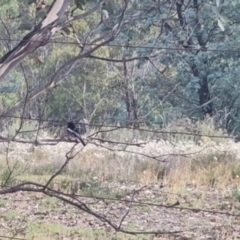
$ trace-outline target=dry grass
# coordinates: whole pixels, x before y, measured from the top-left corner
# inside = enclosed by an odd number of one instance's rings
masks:
[[[190,137],[186,135],[176,135],[158,134],[154,136],[146,135],[136,131],[117,130],[111,134],[109,133],[102,137],[109,138],[113,140],[133,142],[140,142],[140,139],[149,139],[148,143],[142,147],[129,146],[123,151],[116,145],[104,143],[102,147],[90,143],[73,159],[62,173],[54,182],[52,186],[67,192],[77,191],[82,194],[89,195],[93,194],[103,196],[117,196],[130,186],[157,185],[165,184],[164,190],[170,194],[159,194],[161,201],[170,204],[180,200],[182,205],[201,208],[209,205],[228,211],[229,202],[240,202],[240,192],[239,188],[240,178],[240,156],[239,151],[240,143],[235,143],[231,140],[202,137]],[[70,150],[73,145],[72,143],[60,143],[55,146],[42,146],[34,147],[30,145],[12,143],[8,145],[0,143],[0,183],[5,181],[10,169],[15,168],[10,184],[25,180],[35,181],[44,183],[51,175],[57,171],[64,162],[66,152]],[[194,123],[193,133],[197,129],[199,133],[213,135],[224,136],[222,130],[214,131],[211,120],[201,124],[198,122]],[[169,126],[167,130],[187,132],[183,123]],[[158,160],[146,157],[146,155],[154,157],[158,156]],[[160,202],[155,198],[149,198],[148,200]],[[75,153],[80,150],[82,146],[77,146]],[[131,239],[125,236],[118,239]],[[225,203],[225,198],[232,198]],[[111,152],[109,148],[117,150]]]
[[[107,132],[101,132],[98,137],[119,141],[133,143],[147,141],[149,142],[142,147],[128,146],[125,150],[129,152],[119,151],[123,148],[109,144],[104,144],[102,148],[90,143],[75,157],[64,171],[64,173],[70,175],[74,178],[84,177],[86,179],[96,178],[100,181],[110,180],[114,182],[122,181],[129,182],[136,181],[147,184],[159,181],[165,180],[167,175],[167,181],[172,184],[188,184],[193,182],[197,185],[206,184],[227,184],[237,179],[239,169],[238,162],[239,156],[237,144],[225,139],[217,138],[201,137],[193,135],[175,134],[176,132],[183,133],[204,134],[209,135],[226,136],[222,129],[216,130],[214,126],[214,119],[206,117],[205,121],[192,121],[188,119],[181,119],[169,125],[164,129],[165,133],[153,133],[135,130],[123,129],[119,129]],[[19,166],[28,165],[27,170],[28,174],[39,174],[43,173],[48,174],[54,173],[59,166],[65,161],[65,154],[73,145],[69,143],[60,143],[55,146],[43,146],[35,147],[25,144],[19,144],[11,143],[8,147],[2,143],[0,146],[0,165],[6,166],[6,151],[8,148],[8,156],[10,165],[14,165],[17,162]],[[16,119],[4,129],[12,136],[18,127],[20,123],[19,119]],[[26,121],[23,125],[23,131],[33,130],[36,126],[36,122],[30,122]],[[27,132],[22,134],[18,137],[32,138],[35,132]],[[46,137],[46,132],[40,131],[39,136],[43,138]],[[143,155],[158,157],[157,160],[149,158]],[[110,148],[117,151],[111,151],[106,148]],[[166,133],[167,132],[175,132],[174,134]],[[75,151],[79,151],[80,145]],[[101,130],[111,130],[108,128]],[[218,179],[224,176],[224,179]]]
[[[73,178],[80,178],[86,180],[95,178],[101,181],[108,181],[117,182],[121,181],[128,182],[138,182],[146,184],[162,181],[166,181],[171,185],[178,185],[182,187],[191,184],[198,186],[204,185],[212,187],[218,186],[222,187],[238,183],[240,174],[239,153],[239,144],[226,140],[222,143],[218,143],[211,141],[202,142],[200,147],[191,141],[172,143],[168,141],[158,140],[160,141],[152,140],[142,147],[129,146],[126,150],[130,152],[118,151],[112,151],[92,144],[88,144],[70,163],[62,174],[69,175]],[[9,146],[2,144],[0,147],[0,164],[2,167],[6,166],[6,150],[8,147],[8,158],[10,166],[17,164],[21,169],[26,167],[26,173],[39,175],[44,174],[53,174],[64,162],[66,153],[74,145],[70,143],[60,143],[55,146],[46,146],[32,147],[32,145],[11,143]],[[120,148],[109,144],[105,144],[104,147],[115,149]],[[142,155],[158,157],[157,161]],[[76,148],[76,152],[80,150],[81,146]]]

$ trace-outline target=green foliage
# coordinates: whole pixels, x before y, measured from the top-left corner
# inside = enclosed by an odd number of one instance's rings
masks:
[[[239,189],[235,189],[234,191],[233,189],[232,195],[239,203],[240,201],[240,190]]]
[[[62,84],[47,94],[48,101],[44,109],[44,116],[59,119],[65,119],[73,113],[83,115],[94,123],[100,122],[122,124],[136,121],[153,128],[165,127],[180,117],[203,120],[208,113],[214,117],[214,126],[227,129],[229,133],[237,135],[240,131],[239,98],[240,84],[238,80],[239,73],[239,53],[235,51],[211,51],[211,49],[237,49],[239,40],[239,24],[240,16],[236,10],[240,5],[239,1],[232,3],[204,2],[196,5],[196,1],[192,1],[186,6],[182,7],[179,1],[175,5],[170,1],[162,3],[158,12],[157,8],[151,8],[148,0],[142,1],[130,1],[126,13],[129,18],[128,22],[123,25],[118,37],[110,43],[116,46],[100,48],[92,54],[100,57],[117,59],[137,57],[156,56],[149,59],[144,58],[123,64],[116,62],[96,60],[87,58],[76,63],[70,74],[64,77]],[[65,43],[57,43],[49,44],[38,50],[22,63],[28,83],[28,90],[32,90],[48,82],[58,67],[65,63],[81,52],[81,48],[73,43],[76,34],[81,42],[88,36],[87,41],[91,41],[107,31],[112,26],[121,20],[121,11],[124,7],[122,1],[110,1],[102,7],[109,15],[109,21],[100,24],[100,11],[93,14],[84,19],[73,21],[71,28],[67,27],[62,29],[66,36],[56,35],[57,41]],[[34,1],[14,1],[2,1],[0,12],[10,35],[20,39],[43,17],[45,11],[36,12]],[[7,78],[7,83],[0,84],[1,100],[1,110],[12,107],[25,96],[27,89],[21,68],[16,68]],[[94,5],[96,1],[76,0],[69,10],[75,9],[73,15],[81,13]],[[36,114],[42,111],[43,101],[45,97],[41,95],[28,105],[28,111]],[[2,54],[7,51],[6,42],[1,41],[0,50]],[[0,24],[0,31],[2,36],[6,36],[6,28]],[[41,59],[41,64],[37,63],[33,59]],[[50,5],[50,0],[45,2]],[[131,47],[120,47],[124,45]]]
[[[75,3],[77,8],[81,8],[79,9],[83,10],[83,6],[87,3],[86,2],[85,0],[74,0]]]
[[[90,196],[109,196],[111,194],[112,190],[108,186],[104,186],[102,183],[95,179],[93,179],[87,182],[82,182],[78,184],[78,187],[81,192],[85,195]]]

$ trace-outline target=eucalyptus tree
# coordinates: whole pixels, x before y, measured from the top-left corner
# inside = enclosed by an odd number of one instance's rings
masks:
[[[182,110],[185,115],[198,118],[206,115],[215,116],[217,112],[218,117],[221,118],[222,127],[227,127],[236,113],[235,105],[238,101],[237,93],[239,88],[239,84],[236,80],[239,70],[239,62],[238,53],[229,50],[237,49],[237,42],[239,38],[239,16],[236,10],[239,5],[239,0],[231,4],[225,1],[182,1],[172,1],[173,5],[172,12],[176,16],[174,20],[170,19],[166,19],[162,28],[166,30],[162,36],[169,47],[175,49],[175,51],[169,50],[165,58],[162,62],[176,75],[175,80],[181,84],[175,93],[181,100],[181,106]]]
[[[14,78],[14,74],[18,74],[22,79],[21,83],[25,82],[24,90],[14,102],[15,106],[5,109],[1,113],[9,114],[21,109],[28,103],[33,104],[33,99],[40,98],[39,103],[43,102],[45,92],[51,93],[55,87],[73,77],[77,81],[84,82],[76,78],[76,73],[78,75],[84,59],[89,58],[109,62],[110,60],[121,62],[131,61],[132,59],[124,59],[120,58],[116,59],[118,55],[111,54],[115,51],[110,49],[103,54],[99,51],[95,51],[105,46],[109,46],[110,41],[117,46],[129,42],[128,35],[134,39],[139,36],[134,29],[136,25],[141,32],[141,23],[148,14],[156,11],[156,3],[153,2],[149,5],[143,5],[145,8],[134,8],[139,5],[134,1],[92,1],[86,2],[80,0],[71,5],[71,1],[56,0],[43,5],[44,1],[14,1],[15,19],[19,14],[19,32],[22,32],[22,41],[14,46],[9,48],[7,52],[0,60],[0,78],[2,83],[8,83],[10,78]],[[60,37],[59,33],[66,35],[73,41],[67,40],[74,47],[70,47],[64,42],[61,49],[52,45],[54,40],[61,41],[67,41],[65,37]],[[144,58],[148,53],[141,55],[137,54],[133,59]],[[23,21],[20,12],[26,13],[27,18]],[[10,17],[6,14],[3,20],[10,22]],[[6,27],[5,23],[5,32],[14,32]],[[14,37],[9,35],[8,37],[11,44]],[[134,33],[132,37],[128,32],[128,28]],[[4,2],[3,5],[8,7],[8,2]],[[83,21],[84,28],[78,23]],[[83,104],[84,111],[86,112],[86,104]],[[95,102],[104,98],[100,96]],[[80,78],[85,77],[80,72]],[[30,33],[23,34],[30,29]],[[92,106],[93,113],[96,106]],[[35,79],[32,83],[30,79]],[[63,55],[59,54],[60,51]]]
[[[98,120],[102,120],[101,116],[138,122],[144,120],[159,124],[164,118],[165,113],[174,115],[179,114],[192,117],[202,117],[208,114],[213,115],[218,112],[226,125],[238,117],[238,95],[238,82],[234,80],[238,74],[238,56],[230,53],[211,51],[211,49],[227,49],[236,47],[238,39],[238,16],[235,10],[239,6],[239,1],[228,3],[224,1],[186,1],[180,0],[165,1],[161,0],[155,1],[138,0],[124,1],[88,1],[78,0],[73,3],[67,0],[43,1],[23,1],[3,1],[2,6],[3,11],[1,28],[2,34],[10,41],[2,42],[1,53],[7,52],[0,60],[0,67],[1,89],[11,95],[17,85],[21,92],[12,98],[8,95],[11,100],[2,106],[2,113],[9,114],[21,109],[25,106],[40,112],[46,104],[46,112],[50,115],[60,115],[67,110],[78,108],[88,117]],[[19,44],[10,40],[23,38]]]
[[[101,13],[106,15],[106,10],[102,12],[102,5],[107,1],[102,1],[91,6],[89,10],[80,13],[76,10],[83,7],[80,3],[76,2],[76,8],[72,10],[70,5],[71,1],[65,0],[66,1],[54,0],[46,12],[46,14],[39,23],[32,27],[32,29],[28,34],[23,37],[22,41],[6,53],[0,60],[0,76],[1,82],[8,82],[7,76],[11,70],[15,68],[22,60],[39,48],[43,47],[51,41],[54,34],[56,35],[61,30],[65,31],[71,23],[75,22],[92,15],[96,12],[100,12],[100,17],[92,25],[93,29],[89,30],[88,34],[82,37],[82,40],[89,41],[87,45],[80,43],[79,37],[75,34],[75,41],[77,41],[78,49],[78,53],[68,58],[62,59],[62,61],[57,68],[54,73],[49,76],[45,76],[48,80],[39,84],[38,88],[30,89],[26,88],[26,96],[13,107],[4,113],[9,113],[18,110],[27,102],[35,98],[45,91],[53,88],[65,79],[76,64],[79,59],[85,58],[98,49],[114,39],[118,35],[122,25],[125,20],[125,12],[128,4],[122,4],[122,11],[118,17],[120,19],[118,23],[114,23],[106,29],[102,31],[100,29],[103,23],[101,20]],[[19,9],[23,3],[19,2],[15,7]],[[71,9],[71,16],[67,15]],[[34,2],[38,5],[38,0]],[[25,1],[25,5],[27,5],[27,1]],[[35,11],[39,11],[37,7]],[[27,81],[26,75],[25,80]]]

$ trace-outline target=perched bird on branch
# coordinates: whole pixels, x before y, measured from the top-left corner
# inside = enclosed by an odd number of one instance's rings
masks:
[[[83,140],[80,135],[79,128],[71,121],[67,123],[67,128],[68,134],[69,132],[72,136],[76,137],[75,138],[79,143],[79,141],[84,145],[82,146],[86,146],[85,142]]]

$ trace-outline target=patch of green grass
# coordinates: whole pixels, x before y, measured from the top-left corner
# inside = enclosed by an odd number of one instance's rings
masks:
[[[0,183],[2,187],[10,186],[14,186],[12,185],[16,184],[17,180],[16,181],[17,176],[18,176],[24,172],[24,169],[18,165],[13,166],[15,167],[3,168],[2,171],[0,173]]]
[[[69,193],[82,194],[89,196],[116,196],[124,192],[118,189],[109,187],[107,183],[106,182],[102,182],[97,179],[89,179],[85,181],[83,181],[80,179],[73,179],[72,176],[68,175],[59,175],[51,182],[50,187],[56,189]],[[51,176],[52,175],[42,175],[42,176],[30,174],[26,174],[21,176],[16,177],[16,182],[30,181],[39,183],[44,184],[48,181]]]
[[[140,236],[136,237],[121,233],[111,233],[107,231],[104,229],[95,229],[83,227],[82,229],[79,225],[79,227],[71,227],[62,225],[62,224],[51,222],[42,221],[42,222],[38,221],[34,221],[34,222],[29,223],[26,234],[27,239],[28,238],[32,238],[37,240],[40,239],[46,239],[50,238],[55,239],[56,237],[74,239],[99,240],[103,239],[116,240],[123,240],[127,239],[130,240],[137,239],[141,240],[148,239],[152,239],[152,237],[150,236]]]
[[[232,196],[239,202],[240,202],[240,190],[238,189],[234,189],[232,192]]]
[[[11,221],[23,216],[20,215],[22,214],[20,214],[14,210],[8,210],[1,213],[1,218],[5,221]]]
[[[29,172],[30,173],[34,175],[48,175],[56,173],[60,167],[59,162],[55,161],[51,161],[53,162],[38,164],[35,166],[33,166]],[[68,167],[68,166],[62,170],[61,174],[66,174]]]
[[[4,199],[0,199],[0,207],[4,207],[9,201]]]
[[[109,187],[105,185],[101,182],[97,180],[92,179],[92,180],[84,182],[79,183],[79,188],[84,195],[93,196],[108,196],[112,195],[112,194],[114,190]]]

